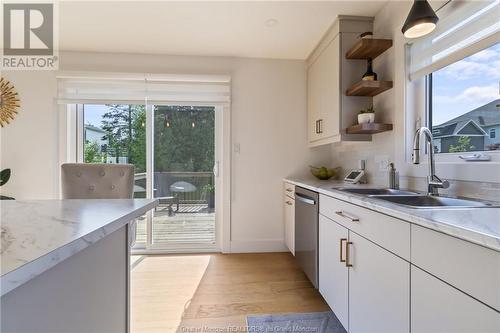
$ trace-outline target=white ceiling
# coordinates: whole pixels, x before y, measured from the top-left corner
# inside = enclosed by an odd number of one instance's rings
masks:
[[[101,1],[97,2],[90,1],[76,2],[60,2],[59,12],[60,22],[60,50],[159,54],[182,55],[204,55],[294,59],[305,59],[334,20],[337,15],[353,15],[374,16],[387,1],[299,1],[294,2],[272,1],[258,2],[254,1],[198,2],[181,1],[177,2],[116,1],[106,2]],[[278,22],[270,28],[266,23],[271,18]]]

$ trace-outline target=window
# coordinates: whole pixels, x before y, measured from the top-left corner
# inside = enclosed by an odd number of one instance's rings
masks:
[[[500,95],[499,91],[500,69],[500,44],[496,44],[474,54],[427,75],[428,111],[428,121],[434,137],[434,148],[436,153],[453,153],[471,151],[483,151],[500,150],[500,140],[496,140],[496,129],[500,129]]]
[[[145,177],[146,167],[146,130],[145,126],[146,118],[145,105],[111,104],[84,104],[79,106],[83,111],[84,130],[83,131],[83,162],[88,163],[129,163],[135,165],[135,176],[134,197],[138,198],[142,198],[146,197],[146,181]]]

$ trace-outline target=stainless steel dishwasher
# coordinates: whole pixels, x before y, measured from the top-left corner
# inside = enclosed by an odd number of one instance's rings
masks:
[[[295,191],[295,255],[299,265],[313,284],[315,288],[318,288],[318,214],[319,198],[318,193],[296,186]]]

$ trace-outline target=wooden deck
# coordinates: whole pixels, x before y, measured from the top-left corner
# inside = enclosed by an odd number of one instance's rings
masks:
[[[170,217],[167,207],[162,207],[153,212],[153,243],[186,244],[186,243],[207,244],[215,244],[215,212],[209,212],[206,205],[189,204],[187,205],[181,204],[179,208],[179,212],[175,212],[175,204],[174,207],[174,213]],[[146,243],[146,219],[138,220],[136,242],[141,243]]]

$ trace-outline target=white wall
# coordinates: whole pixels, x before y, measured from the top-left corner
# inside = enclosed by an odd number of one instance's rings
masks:
[[[374,18],[374,36],[378,38],[387,38],[393,40],[393,47],[386,51],[373,61],[373,67],[380,80],[393,80],[393,88],[373,98],[373,103],[376,110],[376,121],[391,123],[394,125],[394,130],[373,135],[373,142],[344,142],[332,145],[332,166],[342,166],[344,170],[356,168],[358,159],[365,159],[369,182],[381,186],[388,186],[388,172],[379,168],[379,162],[388,159],[396,163],[396,168],[401,170],[401,186],[422,190],[426,190],[426,181],[423,176],[427,174],[427,167],[425,163],[417,166],[410,163],[407,143],[412,137],[414,129],[414,115],[423,110],[423,95],[412,100],[410,95],[405,101],[405,45],[406,41],[401,32],[401,28],[412,4],[408,1],[393,1],[386,4]],[[449,179],[451,184],[450,189],[440,191],[448,194],[497,200],[500,193],[500,183],[464,181],[459,179],[474,179],[474,173],[466,169],[474,166],[468,165],[455,166],[451,177],[450,165],[443,163],[435,165],[437,174]],[[411,131],[409,135],[405,135],[407,131]]]
[[[58,116],[54,102],[56,87],[54,73],[45,71],[28,72],[24,71],[16,72],[1,72],[2,76],[10,80],[17,90],[21,104],[18,115],[11,123],[0,129],[0,169],[11,168],[12,173],[10,181],[0,188],[2,194],[15,197],[20,199],[27,198],[47,199],[57,197],[58,191],[57,171],[58,167]]]
[[[202,57],[84,53],[66,53],[62,52],[60,70],[107,71],[194,74],[229,74],[232,78],[232,142],[240,144],[241,153],[233,153],[231,216],[231,246],[234,251],[263,251],[284,250],[283,239],[284,234],[282,218],[282,178],[289,175],[306,173],[308,165],[329,161],[331,152],[328,146],[312,150],[307,148],[305,65],[304,61],[209,57]],[[54,198],[58,197],[58,120],[54,100],[56,92],[55,72],[7,72],[1,74],[14,83],[20,94],[22,106],[17,119],[1,131],[1,167],[12,167],[13,175],[11,182],[1,190],[19,199]]]

